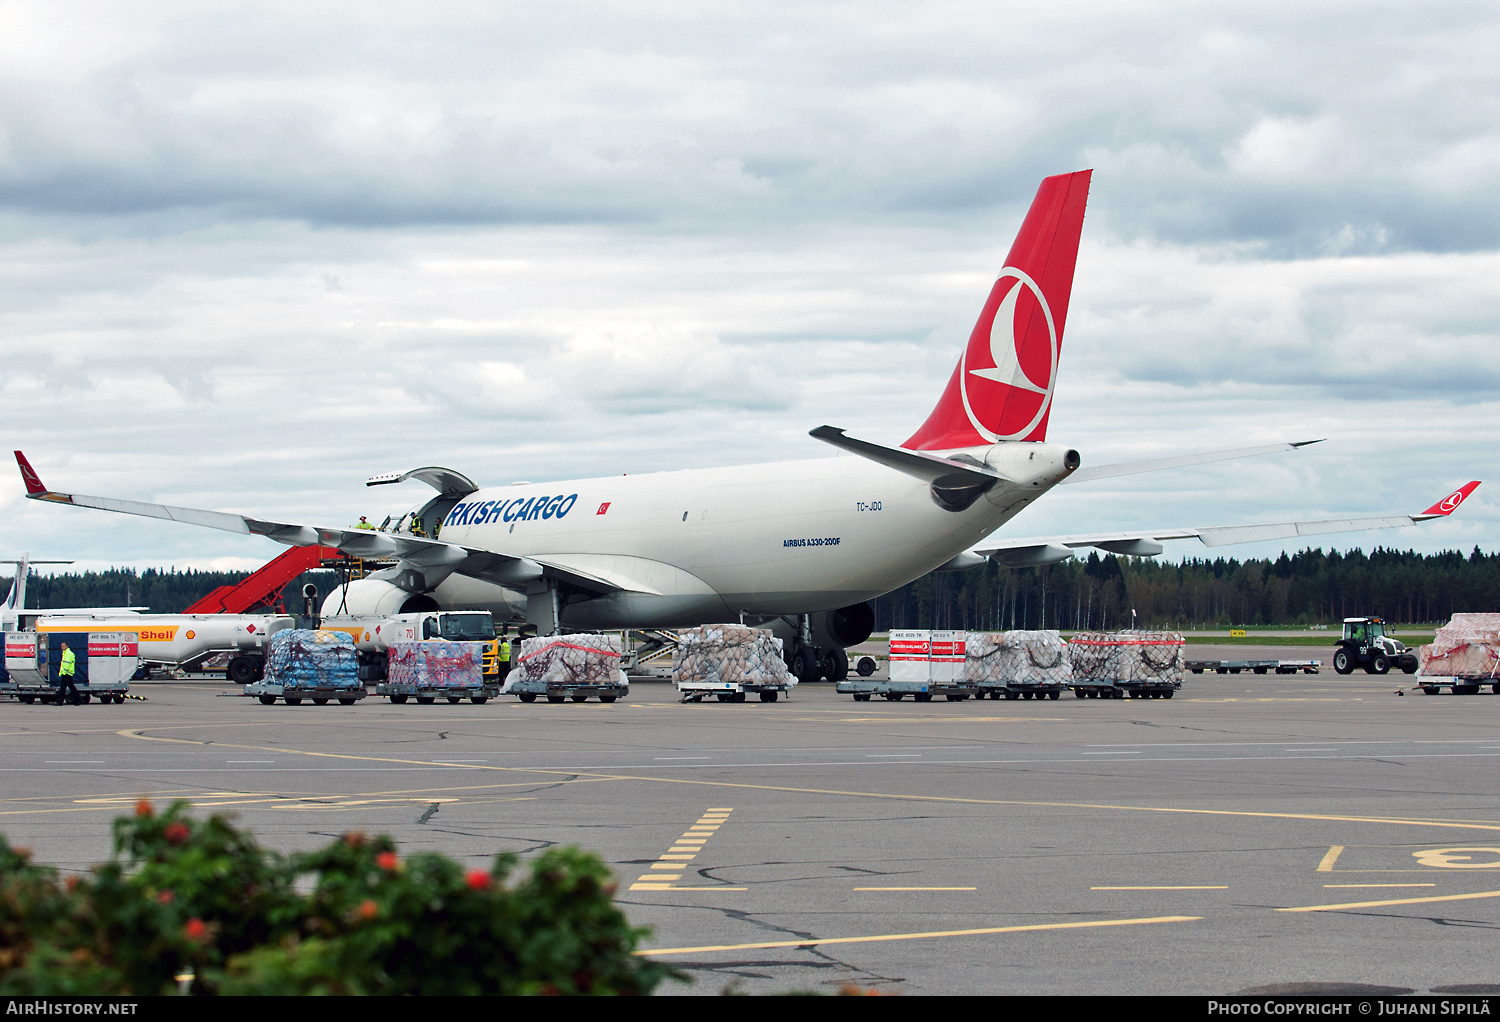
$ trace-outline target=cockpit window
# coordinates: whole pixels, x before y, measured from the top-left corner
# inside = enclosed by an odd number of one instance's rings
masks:
[[[489,640],[495,637],[494,621],[488,614],[469,614],[463,615],[445,614],[440,616],[440,630],[442,639],[453,641],[468,641]]]

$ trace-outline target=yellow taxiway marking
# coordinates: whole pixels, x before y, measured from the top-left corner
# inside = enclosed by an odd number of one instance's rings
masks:
[[[706,885],[697,885],[681,886],[668,883],[635,883],[629,889],[633,891],[658,890],[681,891],[748,891],[746,887]]]
[[[1174,885],[1172,886],[1093,886],[1089,890],[1110,891],[1150,891],[1173,890],[1223,890],[1228,889],[1228,885]]]
[[[1337,888],[1427,888],[1436,887],[1435,883],[1393,883],[1391,884],[1323,884],[1324,889]]]
[[[1344,850],[1345,846],[1341,845],[1332,845],[1315,870],[1317,872],[1332,872],[1334,864]]]
[[[809,947],[826,945],[879,942],[1074,929],[1096,928],[1197,921],[1203,917],[1175,916],[1026,925],[958,930],[919,932],[835,938],[813,938],[796,940],[724,945],[640,950],[633,953],[638,956],[676,955],[726,951]]]
[[[1363,908],[1482,899],[1500,897],[1500,890],[1465,894],[1348,903],[1279,908],[1277,912],[1307,912],[1330,911]]]
[[[874,892],[895,891],[900,892],[923,891],[964,891],[976,891],[977,887],[945,887],[937,886],[927,887],[905,886],[892,886],[888,887],[855,887],[854,891]]]
[[[659,856],[658,860],[648,867],[648,872],[640,876],[630,887],[630,891],[657,890],[676,890],[667,882],[681,879],[682,873],[655,873],[650,871],[682,870],[688,862],[696,858],[705,843],[734,810],[726,808],[718,808],[704,811],[715,815],[713,826],[695,826],[681,839],[673,843],[669,851]],[[716,890],[745,890],[745,888],[712,887]],[[707,819],[706,815],[699,819]]]
[[[624,782],[712,787],[716,788],[968,805],[998,805],[1131,812],[1396,825],[1500,832],[1500,823],[1456,820],[1358,816],[1339,814],[1297,813],[1016,800],[811,788],[702,779],[589,772],[542,768],[496,766],[487,764],[466,764],[456,769],[517,774],[529,774],[565,778],[564,783]],[[322,752],[284,747],[266,747],[149,736],[142,732],[156,728],[117,731],[121,736],[142,740],[356,761],[427,767],[437,765],[433,761]]]

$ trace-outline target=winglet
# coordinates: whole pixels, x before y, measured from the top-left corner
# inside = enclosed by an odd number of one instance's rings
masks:
[[[19,469],[27,490],[27,496],[31,498],[37,498],[48,492],[22,451],[15,449],[14,454],[18,463]]]
[[[1442,499],[1418,515],[1412,516],[1416,519],[1423,519],[1448,516],[1481,484],[1478,480],[1470,482]]]

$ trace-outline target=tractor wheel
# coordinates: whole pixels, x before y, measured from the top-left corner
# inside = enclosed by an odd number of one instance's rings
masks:
[[[1390,663],[1387,657],[1380,654],[1376,654],[1371,661],[1369,670],[1374,674],[1379,675],[1384,675],[1390,672]]]
[[[1335,670],[1338,674],[1345,675],[1351,674],[1354,668],[1354,660],[1347,648],[1340,648],[1335,653],[1333,659],[1333,665]]]

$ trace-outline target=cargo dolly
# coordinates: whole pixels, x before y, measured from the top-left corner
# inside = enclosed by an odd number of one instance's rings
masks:
[[[1322,662],[1316,659],[1302,660],[1250,660],[1188,660],[1184,667],[1195,675],[1210,672],[1221,674],[1238,674],[1245,670],[1258,674],[1265,674],[1273,672],[1279,674],[1318,674]]]
[[[1072,689],[1076,698],[1104,698],[1108,699],[1135,698],[1159,698],[1172,699],[1182,682],[1174,680],[1126,680],[1090,679],[1076,681],[1067,686]]]

